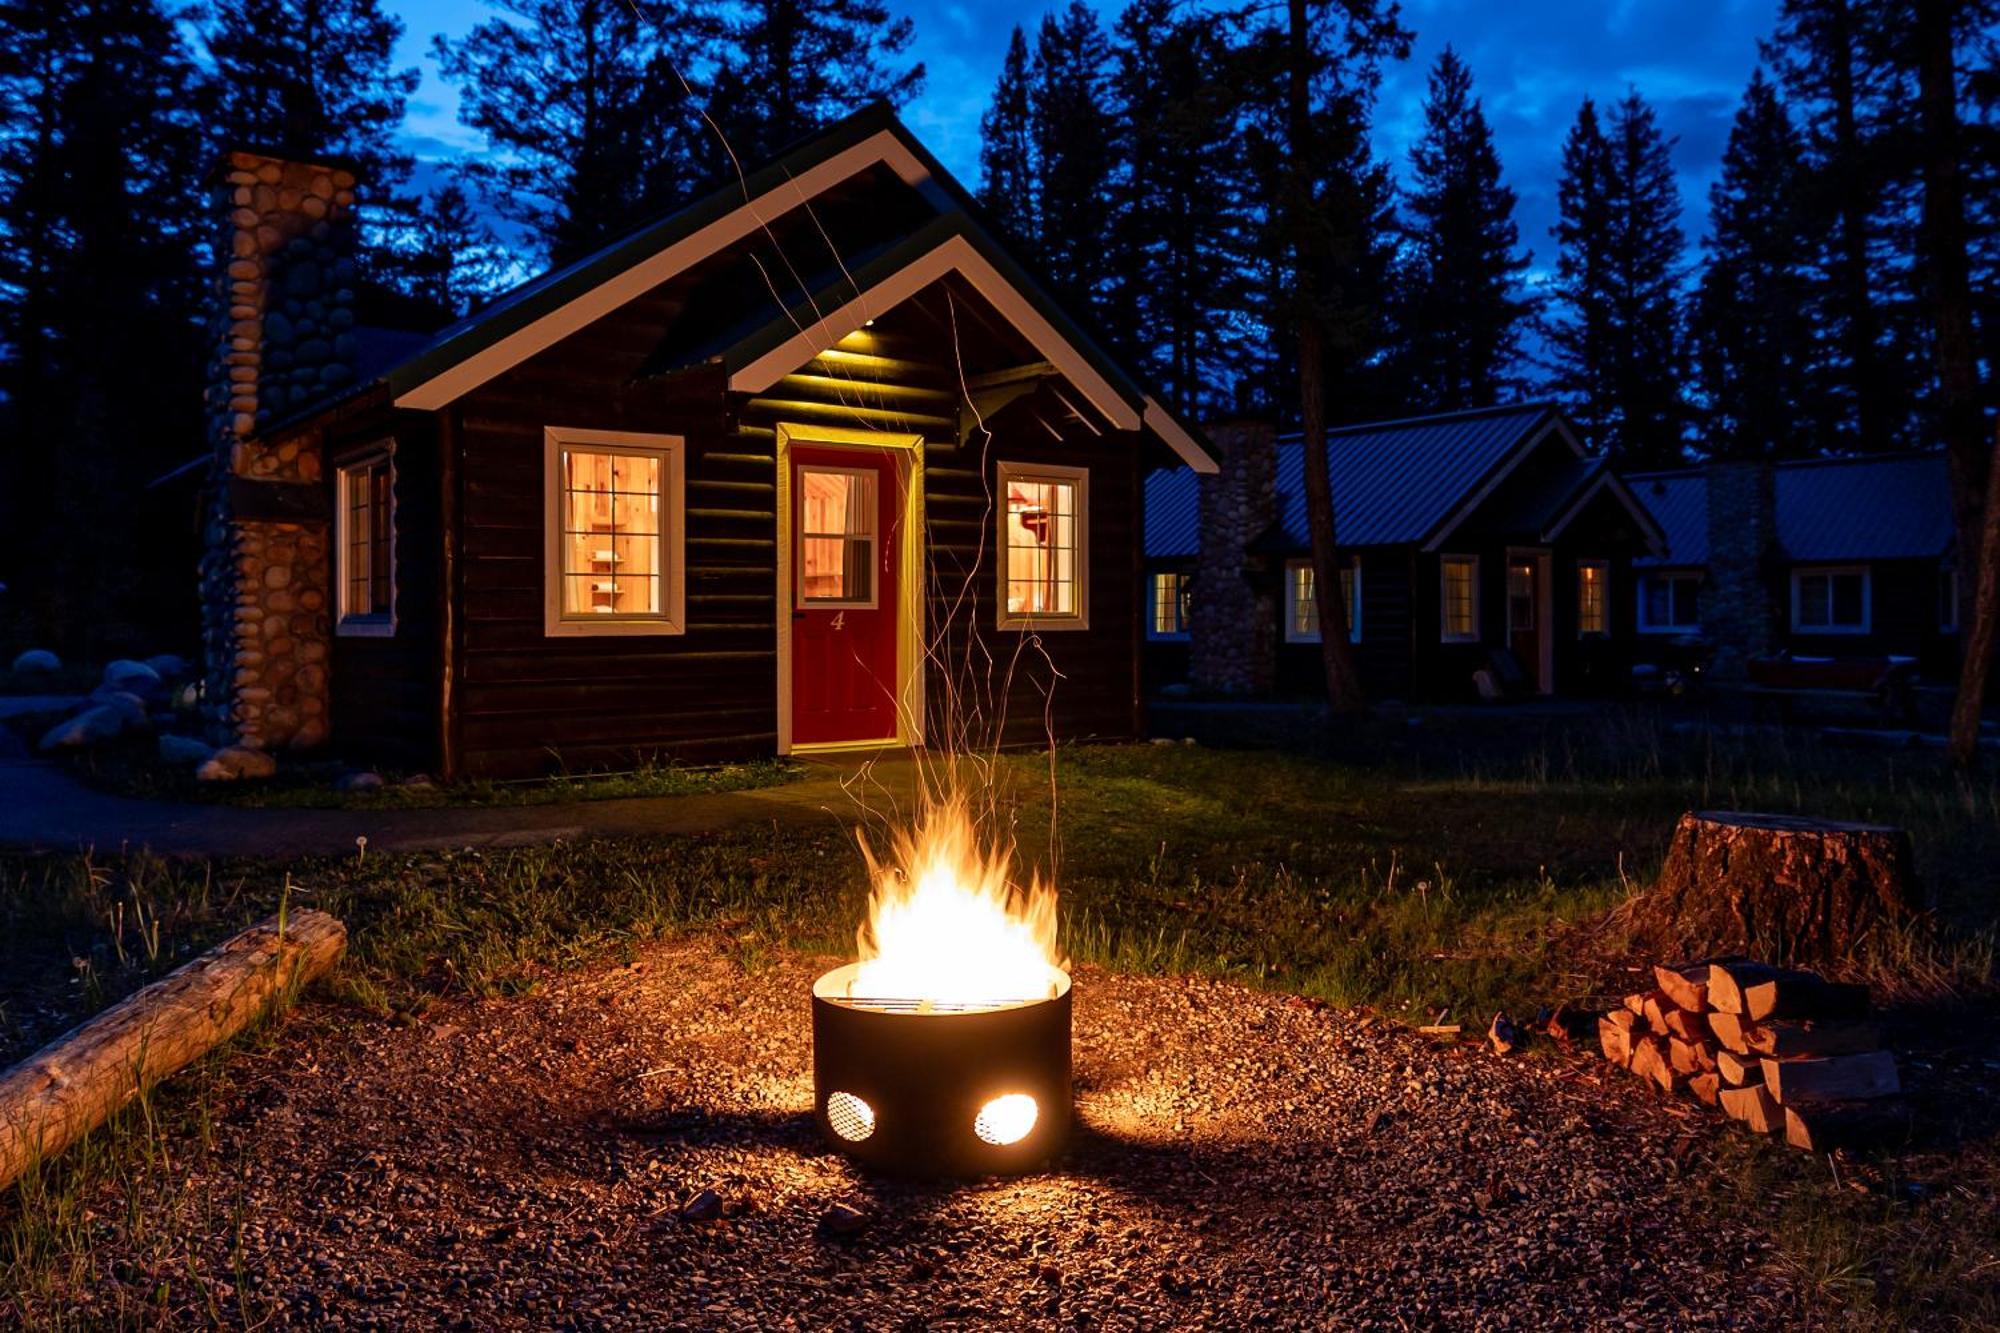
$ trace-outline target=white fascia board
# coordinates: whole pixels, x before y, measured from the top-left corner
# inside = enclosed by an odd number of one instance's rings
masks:
[[[572,333],[607,314],[877,163],[886,164],[909,185],[920,188],[930,179],[927,168],[895,133],[884,129],[753,198],[717,220],[644,259],[506,337],[398,396],[393,403],[398,408],[435,411]]]

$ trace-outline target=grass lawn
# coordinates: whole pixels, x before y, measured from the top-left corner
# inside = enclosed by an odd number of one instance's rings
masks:
[[[1047,756],[1004,761],[1023,858],[1057,867],[1070,951],[1080,959],[1136,971],[1205,971],[1426,1023],[1440,1015],[1479,1031],[1496,1008],[1529,1018],[1540,1006],[1612,995],[1633,985],[1620,939],[1599,925],[1606,911],[1652,878],[1677,814],[1697,806],[1769,809],[1898,823],[1912,830],[1942,933],[1910,949],[1929,1001],[1983,1014],[1991,988],[1994,911],[2000,889],[2000,786],[1946,777],[1931,753],[1840,752],[1781,737],[1731,738],[1675,731],[1638,712],[1586,719],[1464,718],[1378,723],[1312,757],[1165,745],[1065,749],[1055,765],[1059,816],[1052,821]],[[866,892],[852,831],[829,821],[823,829],[765,829],[689,838],[607,841],[474,853],[350,857],[279,864],[0,856],[0,1053],[13,1058],[288,897],[347,919],[353,948],[336,995],[375,1012],[416,1015],[439,994],[522,992],[556,969],[669,932],[710,931],[751,968],[772,947],[847,952]],[[2000,1323],[1990,1141],[1921,1164],[1934,1177],[1920,1199],[1895,1185],[1909,1162],[1877,1164],[1868,1192],[1829,1186],[1824,1162],[1743,1142],[1737,1176],[1707,1183],[1722,1207],[1763,1209],[1794,1262],[1856,1321]],[[62,1219],[89,1172],[146,1172],[146,1117],[132,1117],[4,1204],[0,1288],[46,1289],[53,1273],[88,1264],[105,1224]],[[203,1080],[227,1076],[220,1059],[161,1098],[197,1115]]]

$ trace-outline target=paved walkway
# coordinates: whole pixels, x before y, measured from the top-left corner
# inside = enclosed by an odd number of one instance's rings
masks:
[[[395,851],[528,845],[593,834],[636,835],[687,834],[760,824],[853,823],[862,812],[856,796],[845,785],[859,764],[816,764],[805,779],[787,785],[728,793],[624,798],[533,806],[376,810],[269,809],[143,800],[107,794],[85,786],[59,766],[38,761],[0,759],[0,847],[113,851],[146,848],[163,855],[286,857],[351,853],[364,835],[370,850]],[[901,756],[878,763],[864,782],[875,807],[909,797],[915,769]]]

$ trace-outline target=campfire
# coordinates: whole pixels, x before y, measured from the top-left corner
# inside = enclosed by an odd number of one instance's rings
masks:
[[[1023,1170],[1045,1161],[1064,1142],[1070,1121],[1070,982],[1058,944],[1054,889],[1034,877],[1025,888],[1011,881],[1012,845],[982,834],[964,795],[950,794],[929,801],[910,828],[893,838],[886,861],[867,851],[873,887],[866,919],[858,932],[859,960],[821,975],[812,989],[816,1118],[831,1144],[873,1167],[918,1174],[984,1174]]]

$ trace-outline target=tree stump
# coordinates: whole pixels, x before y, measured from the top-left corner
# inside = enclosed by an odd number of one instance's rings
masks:
[[[1908,833],[1898,828],[1779,815],[1691,811],[1678,823],[1656,888],[1634,903],[1630,918],[1640,942],[1660,953],[1682,957],[1743,953],[1783,966],[1849,971],[1875,931],[1913,919],[1922,908]]]

